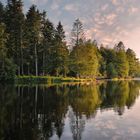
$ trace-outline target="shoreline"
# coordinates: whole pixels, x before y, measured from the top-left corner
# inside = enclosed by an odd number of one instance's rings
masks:
[[[47,76],[16,76],[15,81],[16,84],[21,83],[19,84],[24,83],[22,84],[27,83],[34,83],[32,84],[37,83],[49,84],[56,83],[75,83],[78,82],[76,83],[88,82],[92,82],[97,80],[95,79],[89,79],[88,77],[88,79],[71,77],[63,77]]]
[[[33,84],[31,83],[35,84],[33,83],[38,84],[46,84],[61,83],[77,83],[75,82],[80,83],[91,82],[106,81],[118,81],[133,80],[137,80],[137,78],[131,78],[133,77],[125,78],[102,78],[104,77],[100,78],[83,78],[67,77],[63,77],[47,76],[16,76],[15,80],[13,81],[17,84],[24,84],[29,83]]]

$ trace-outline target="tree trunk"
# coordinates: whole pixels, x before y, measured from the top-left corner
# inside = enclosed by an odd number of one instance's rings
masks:
[[[20,26],[20,48],[21,60],[21,67],[20,65],[21,69],[21,75],[24,75],[23,64],[23,55],[22,42],[22,30]]]
[[[27,64],[27,75],[30,75],[30,64]]]
[[[45,74],[45,69],[44,71],[45,67],[45,52],[43,52],[43,63],[42,61],[43,65],[43,69],[42,71],[43,73],[43,77]]]
[[[38,76],[38,57],[37,53],[36,42],[35,44],[35,75]]]
[[[38,95],[38,86],[36,84],[35,89],[35,121],[37,118],[37,107]]]
[[[18,66],[18,76],[20,76],[20,66]]]

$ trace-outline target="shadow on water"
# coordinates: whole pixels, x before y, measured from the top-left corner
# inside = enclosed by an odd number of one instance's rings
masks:
[[[129,110],[134,104],[139,95],[140,83],[139,81],[127,81],[113,82],[109,81],[98,85],[93,84],[85,85],[78,84],[74,85],[63,85],[49,86],[45,85],[25,86],[11,86],[13,85],[0,86],[1,93],[0,94],[0,139],[3,140],[47,140],[55,135],[60,139],[64,132],[66,119],[68,119],[69,123],[69,127],[73,140],[82,140],[82,135],[85,129],[86,122],[91,118],[95,118],[98,111],[114,110],[119,115],[124,115],[126,106]]]

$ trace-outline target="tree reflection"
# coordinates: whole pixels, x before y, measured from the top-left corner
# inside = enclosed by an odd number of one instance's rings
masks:
[[[69,119],[69,124],[72,134],[74,140],[82,140],[82,135],[85,129],[85,125],[88,119],[96,117],[99,107],[102,110],[112,109],[120,115],[123,115],[126,107],[129,109],[134,105],[136,100],[139,96],[140,82],[136,81],[120,81],[118,82],[105,82],[100,85],[92,84],[88,84],[80,85],[82,84],[70,85],[54,85],[56,86],[41,85],[29,86],[19,85],[15,87],[11,85],[1,86],[0,87],[1,92],[0,97],[0,139],[5,140],[39,140],[37,139],[47,140],[52,138],[55,134],[59,140],[62,136],[65,130],[66,119]]]
[[[105,108],[109,109],[107,108],[114,108],[115,111],[118,112],[119,115],[122,115],[123,114],[125,110],[125,106],[127,106],[129,108],[134,104],[137,97],[138,97],[139,91],[139,89],[138,91],[140,84],[139,86],[135,84],[134,83],[136,82],[123,81],[115,82],[111,82],[111,81],[107,83],[105,87],[104,83],[102,86],[101,84],[101,90],[104,94],[101,96],[102,100],[101,108],[103,109]]]
[[[94,115],[95,117],[97,107],[99,106],[100,102],[100,96],[98,92],[97,86],[95,85],[79,85],[71,87],[71,89],[68,95],[69,97],[69,103],[71,107],[70,112],[69,110],[70,125],[74,140],[81,140],[82,136],[82,132],[84,131],[85,123],[86,118],[85,117],[89,118],[89,117]]]
[[[140,83],[137,81],[134,82],[134,81],[130,82],[129,83],[129,92],[128,99],[126,103],[126,105],[128,109],[132,107],[135,103],[135,102],[139,95]]]

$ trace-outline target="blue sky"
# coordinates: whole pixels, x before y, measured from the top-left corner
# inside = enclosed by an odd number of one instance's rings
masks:
[[[33,4],[34,4],[38,5],[38,9],[47,11],[48,18],[56,25],[60,20],[64,26],[66,33],[67,38],[69,38],[72,27],[72,25],[75,19],[78,18],[83,22],[85,34],[87,38],[94,39],[95,39],[100,43],[111,46],[111,47],[119,41],[123,41],[126,47],[126,48],[130,48],[134,49],[138,57],[140,58],[140,0],[24,0],[24,11],[27,11],[29,7]],[[0,0],[5,4],[6,0]]]

